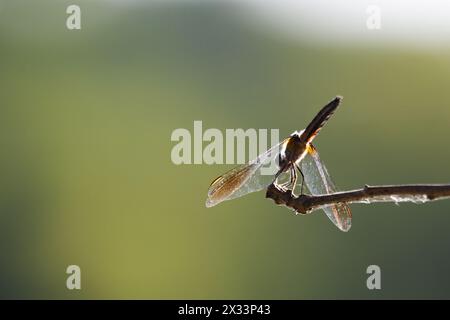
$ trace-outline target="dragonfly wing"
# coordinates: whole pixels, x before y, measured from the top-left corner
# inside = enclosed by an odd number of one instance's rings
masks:
[[[227,172],[213,181],[208,191],[208,197],[206,201],[206,206],[211,207],[223,201],[240,197],[253,192],[259,191],[270,185],[278,168],[275,164],[275,161],[280,151],[281,145],[287,140],[284,140],[271,148],[247,164],[236,167]]]
[[[305,183],[312,195],[320,195],[333,193],[337,191],[337,190],[325,166],[321,160],[317,151],[313,145],[309,143],[307,155],[301,162],[301,168],[304,175]],[[349,206],[345,203],[339,203],[322,207],[329,218],[341,231],[348,231],[351,226],[351,221],[352,215]]]

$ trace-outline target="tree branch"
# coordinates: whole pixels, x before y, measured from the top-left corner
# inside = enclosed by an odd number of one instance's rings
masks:
[[[290,190],[281,190],[272,183],[267,189],[266,198],[272,198],[276,204],[285,206],[293,209],[297,212],[303,214],[309,213],[324,206],[330,205],[342,202],[351,203],[396,202],[406,202],[423,203],[434,200],[444,199],[450,197],[450,185],[438,184],[408,185],[366,186],[361,189],[342,192],[338,192],[326,195],[301,195],[297,197],[292,195]]]

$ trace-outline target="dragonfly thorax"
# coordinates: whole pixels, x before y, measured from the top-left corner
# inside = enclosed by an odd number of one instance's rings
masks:
[[[307,142],[303,141],[300,137],[302,132],[294,132],[287,140],[283,145],[278,157],[278,164],[281,170],[286,171],[290,167],[294,165],[299,163],[305,155],[307,150]]]

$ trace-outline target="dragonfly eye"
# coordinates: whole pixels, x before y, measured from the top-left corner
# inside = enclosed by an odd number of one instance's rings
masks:
[[[285,166],[286,162],[287,161],[285,156],[282,155],[282,153],[279,153],[277,158],[277,162],[276,160],[279,169],[280,169]]]

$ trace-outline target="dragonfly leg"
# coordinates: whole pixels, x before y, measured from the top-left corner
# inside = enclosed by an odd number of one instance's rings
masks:
[[[276,186],[280,187],[278,188],[284,189],[289,186],[290,182],[290,181],[286,182],[285,182]]]
[[[274,178],[272,182],[273,185],[279,188],[283,189],[283,186],[278,184],[277,181],[278,178],[281,173],[283,172],[283,168],[281,168],[274,177]]]
[[[286,166],[282,166],[284,167],[281,167],[274,177],[273,182],[272,180],[272,184],[278,187],[284,188],[284,185],[286,185],[286,183],[284,183],[280,185],[277,182],[278,177],[286,170]]]
[[[300,167],[296,164],[295,166],[296,168],[300,173],[302,177],[301,189],[301,193],[299,194],[303,195],[304,178],[304,176],[302,172]]]
[[[290,180],[281,184],[277,184],[277,186],[280,190],[285,191],[287,190],[285,189],[289,189],[289,187],[292,183],[292,179],[290,179]]]
[[[297,177],[295,170],[294,171],[292,165],[289,169],[290,176],[289,181],[287,181],[277,186],[280,188],[284,191],[287,189],[289,190],[289,188],[295,188],[295,184]]]
[[[294,193],[295,188],[298,176],[296,171],[295,166],[291,166],[290,170],[291,172],[291,177],[290,181],[291,189],[291,193],[294,197],[295,196]]]

